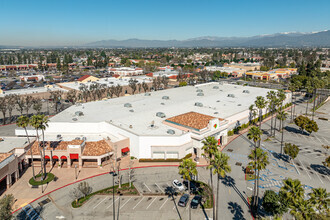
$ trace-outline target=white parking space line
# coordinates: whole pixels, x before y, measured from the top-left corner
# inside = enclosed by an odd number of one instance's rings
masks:
[[[310,179],[312,179],[309,174],[308,171],[299,159],[297,158],[299,162],[306,172]]]
[[[317,171],[313,172],[317,175],[322,184],[323,184],[323,182],[319,175],[318,175]]]
[[[153,201],[150,203],[146,209],[148,209],[153,203],[157,198],[156,196]]]
[[[161,209],[165,204],[168,200],[168,198],[167,198],[164,203],[160,206],[159,210],[161,210]]]
[[[107,197],[104,198],[104,199],[95,206],[92,208],[94,209],[107,199]]]
[[[295,170],[296,170],[299,175],[300,173],[295,164],[293,160],[292,162],[295,168]]]
[[[133,198],[131,197],[119,208],[121,209]]]
[[[166,183],[169,188],[171,186],[167,183]]]
[[[143,196],[142,198],[133,208],[133,210],[141,203],[144,198]]]
[[[150,188],[145,184],[147,183],[143,183],[150,192],[151,192]]]
[[[314,136],[322,145],[323,143],[317,136]]]
[[[111,207],[113,204],[112,202],[107,208],[107,209]],[[119,197],[114,201],[115,203],[119,198]]]
[[[325,140],[328,145],[329,142],[326,138],[322,137],[321,138]]]
[[[156,183],[154,184],[160,189],[162,193],[164,193],[163,189]]]

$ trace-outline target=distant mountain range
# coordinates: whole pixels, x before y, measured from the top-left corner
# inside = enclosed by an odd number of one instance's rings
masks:
[[[220,37],[208,36],[195,38],[184,40],[144,40],[138,39],[116,40],[105,40],[89,43],[81,46],[90,47],[121,48],[166,47],[330,47],[330,30],[325,31],[309,33],[293,32],[279,33],[268,35],[261,35],[249,37]]]

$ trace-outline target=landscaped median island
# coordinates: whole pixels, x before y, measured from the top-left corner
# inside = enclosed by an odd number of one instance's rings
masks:
[[[113,193],[113,188],[114,190],[116,195],[139,195],[139,193],[135,187],[133,183],[131,186],[130,188],[129,183],[121,184],[121,188],[120,189],[118,185],[110,187],[91,193],[88,194],[81,197],[80,196],[86,192],[91,191],[91,187],[87,186],[83,186],[80,188],[81,185],[85,185],[83,183],[87,184],[85,183],[87,182],[81,182],[77,189],[73,190],[71,194],[73,194],[73,197],[76,197],[76,200],[75,200],[71,203],[73,208],[79,208],[91,198],[95,195],[112,195]]]
[[[50,173],[47,173],[46,179],[42,180],[42,174],[43,176],[42,172],[41,174],[36,175],[34,180],[33,176],[29,181],[29,184],[33,186],[37,186],[47,184],[52,181],[53,181],[55,177],[54,174]]]
[[[213,208],[213,203],[212,188],[211,190],[210,186],[203,182],[197,181],[195,182],[198,183],[200,188],[197,193],[197,194],[202,196],[202,201],[204,201],[203,205],[204,209],[209,209]]]

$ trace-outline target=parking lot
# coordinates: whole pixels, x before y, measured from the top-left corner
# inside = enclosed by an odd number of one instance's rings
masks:
[[[171,197],[165,196],[122,196],[120,197],[115,197],[115,210],[116,216],[119,211],[120,219],[179,219],[179,214],[183,219],[187,219],[188,217],[189,206],[183,207],[176,206],[180,196],[174,198],[174,202]],[[95,217],[108,216],[113,214],[113,200],[112,196],[95,196],[82,207],[80,209],[74,210],[74,215],[77,219],[80,217],[87,219],[90,217]],[[192,209],[191,213],[194,218],[192,219],[206,219],[205,213],[210,213],[211,210],[204,210],[201,208],[196,209]],[[192,198],[191,195],[189,202]]]

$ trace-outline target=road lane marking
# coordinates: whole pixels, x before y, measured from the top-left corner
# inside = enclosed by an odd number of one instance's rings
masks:
[[[308,171],[305,167],[300,160],[300,159],[297,158],[299,162],[306,172],[310,179],[312,179],[309,174]]]
[[[156,196],[153,201],[150,203],[146,209],[148,209],[153,203],[157,198]]]
[[[165,193],[161,187],[156,183],[154,184],[160,189],[162,193]]]
[[[133,208],[133,210],[141,203],[144,198],[143,196],[142,198]]]
[[[106,196],[104,199],[95,206],[92,208],[94,209],[98,206],[105,200],[108,198]]]
[[[131,197],[119,208],[121,209],[133,198]]]
[[[164,203],[163,203],[159,209],[160,211],[161,209],[165,204],[168,200],[168,198],[167,198]]]
[[[107,209],[111,207],[113,204],[114,203],[120,198],[118,196],[117,199],[108,206]]]
[[[150,188],[145,184],[147,183],[143,183],[150,192],[151,192]]]

